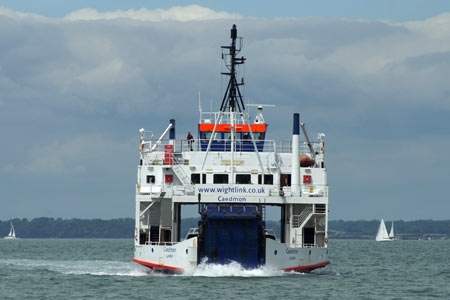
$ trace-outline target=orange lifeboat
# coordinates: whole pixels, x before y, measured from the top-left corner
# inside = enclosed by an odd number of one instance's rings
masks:
[[[300,153],[300,166],[303,167],[309,167],[314,166],[315,162],[315,160],[311,158],[311,157],[307,155],[302,153],[301,155]]]

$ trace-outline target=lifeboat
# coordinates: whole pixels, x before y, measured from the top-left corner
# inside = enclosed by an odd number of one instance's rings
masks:
[[[315,165],[315,160],[311,158],[311,157],[306,154],[302,154],[304,153],[300,154],[300,166],[303,167],[311,167]]]

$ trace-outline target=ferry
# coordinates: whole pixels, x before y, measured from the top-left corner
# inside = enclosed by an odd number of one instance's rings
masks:
[[[300,122],[299,113],[293,113],[291,122],[286,120],[287,133],[292,129],[292,139],[288,141],[277,141],[265,139],[268,126],[263,116],[264,105],[256,105],[257,111],[252,122],[241,91],[245,79],[238,80],[238,69],[245,63],[246,58],[238,56],[242,47],[242,38],[237,36],[237,27],[233,25],[231,31],[231,44],[222,48],[222,57],[227,70],[221,74],[227,78],[228,84],[218,112],[202,112],[201,105],[197,139],[190,132],[187,138],[176,139],[176,123],[174,119],[170,120],[166,129],[157,139],[151,131],[140,129],[139,155],[140,159],[137,169],[136,208],[133,261],[157,271],[176,273],[182,273],[203,263],[212,264],[225,264],[236,262],[249,269],[265,266],[281,270],[306,272],[328,265],[328,192],[327,175],[324,158],[324,134],[320,132],[314,141],[309,138],[304,123]],[[184,237],[181,232],[184,206],[194,206],[199,218],[197,227],[191,228]],[[266,210],[271,209],[279,214],[279,234],[273,234],[266,226]],[[300,141],[300,131],[304,135]]]

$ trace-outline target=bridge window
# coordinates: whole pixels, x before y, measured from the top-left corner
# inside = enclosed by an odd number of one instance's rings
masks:
[[[201,131],[200,134],[200,138],[205,141],[210,139],[212,134],[212,132]],[[221,139],[221,132],[217,132],[214,134],[213,141],[214,142]]]
[[[246,133],[242,133],[242,139],[245,141],[249,141],[251,140],[251,136],[249,132],[244,132]]]
[[[273,175],[271,174],[264,174],[264,184],[262,181],[262,176],[260,173],[258,176],[258,184],[262,184],[273,185]]]
[[[214,174],[213,177],[213,183],[216,184],[227,184],[228,182],[228,174]]]
[[[251,184],[251,174],[236,174],[236,184]]]
[[[253,134],[254,138],[256,141],[260,141],[264,140],[264,132],[254,132]]]
[[[211,136],[211,132],[202,132],[204,131],[200,132],[200,137],[202,140],[206,140],[210,138]]]

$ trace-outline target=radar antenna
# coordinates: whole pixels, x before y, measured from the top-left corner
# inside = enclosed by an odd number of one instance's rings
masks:
[[[236,55],[240,52],[242,43],[242,38],[237,36],[237,29],[234,23],[231,30],[231,39],[232,41],[230,46],[223,46],[220,48],[229,50],[229,54],[222,53],[222,58],[224,59],[226,67],[228,68],[229,72],[222,72],[221,75],[226,75],[230,77],[226,91],[224,96],[222,102],[220,110],[222,112],[231,111],[235,112],[236,108],[239,112],[245,111],[245,107],[239,87],[240,86],[244,85],[243,77],[240,83],[237,82],[236,77],[236,66],[244,63],[246,59],[242,56],[241,58],[236,58]],[[236,40],[240,41],[239,42],[239,46],[236,45]],[[229,62],[226,61],[229,56]]]

